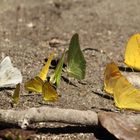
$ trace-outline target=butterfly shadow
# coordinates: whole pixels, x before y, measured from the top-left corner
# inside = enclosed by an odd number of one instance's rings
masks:
[[[14,90],[16,88],[10,87],[2,87],[1,89],[0,87],[0,91],[9,90]]]
[[[62,77],[62,78],[66,83],[75,87],[79,87],[73,83],[67,78],[63,76]]]
[[[100,52],[100,50],[93,48],[86,48],[82,50],[84,52],[89,51],[93,51]]]
[[[51,62],[50,69],[56,69],[57,66],[60,59],[60,58],[56,59],[53,59]],[[67,67],[66,66],[65,62],[63,65],[63,68]],[[47,62],[48,60],[48,58],[45,58],[44,61]]]
[[[101,97],[109,100],[113,100],[113,97],[106,94],[100,93],[101,92],[92,91],[93,93]]]
[[[119,70],[125,72],[140,72],[139,70],[136,70],[130,67],[127,67],[119,66]]]

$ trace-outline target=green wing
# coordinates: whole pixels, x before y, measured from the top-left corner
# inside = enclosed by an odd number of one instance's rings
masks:
[[[62,70],[64,61],[65,53],[65,51],[64,51],[61,58],[58,63],[53,75],[50,77],[50,83],[55,84],[56,82],[56,86],[57,88],[60,83]]]
[[[68,57],[67,72],[68,72],[70,76],[72,76],[77,79],[80,80],[85,78],[86,64],[86,62],[83,54],[80,48],[79,39],[78,34],[77,33],[73,35],[71,40],[70,43],[68,53]]]

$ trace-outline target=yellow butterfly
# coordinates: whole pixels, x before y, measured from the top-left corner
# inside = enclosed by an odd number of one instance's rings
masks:
[[[119,70],[119,69],[115,63],[113,62],[106,66],[104,82],[104,88],[106,92],[113,95],[114,97],[115,105],[119,108],[123,108],[136,110],[140,110],[140,90],[136,89],[121,73]]]
[[[55,87],[54,89],[53,85],[49,84],[51,83],[47,81],[43,84],[42,90],[43,98],[45,101],[54,101],[58,100],[58,92],[57,94]]]
[[[42,93],[43,97],[44,100],[47,101],[56,101],[58,98],[58,94],[56,90],[53,86],[54,85],[51,85],[49,81],[46,81],[46,77],[49,69],[49,67],[53,58],[54,53],[52,53],[48,59],[47,63],[46,64],[42,69],[38,76],[37,76],[30,80],[25,83],[25,89],[29,91],[40,93]]]
[[[12,97],[13,103],[14,104],[18,104],[20,96],[20,84],[19,82],[16,86],[15,90]]]
[[[114,95],[115,105],[120,108],[124,108],[128,109],[139,110],[140,112],[140,90],[136,89],[124,76],[121,76],[117,81],[113,91],[114,93]]]
[[[32,91],[42,93],[43,97],[44,100],[47,101],[56,101],[58,98],[58,94],[56,90],[53,86],[54,85],[49,84],[51,83],[47,81],[44,82],[41,78],[40,80],[40,77],[37,76],[33,79],[32,79],[26,83],[28,86],[28,91]],[[26,85],[25,86],[26,88]]]
[[[121,78],[121,74],[118,67],[117,66],[114,62],[107,64],[104,75],[104,90],[108,93],[113,94],[113,89],[116,83],[116,81],[120,76]]]
[[[134,34],[129,40],[126,47],[125,54],[125,62],[124,60],[125,64],[126,64],[130,67],[131,67],[137,70],[140,70],[140,34]]]
[[[49,67],[53,58],[54,54],[54,52],[53,52],[48,59],[47,63],[45,65],[40,72],[39,75],[30,80],[24,83],[26,84],[24,85],[26,90],[29,91],[40,93],[42,93],[42,87],[44,83],[44,82],[46,79],[48,73]]]
[[[42,87],[44,83],[44,81],[38,76],[37,76],[32,79],[28,81],[24,84],[26,90],[29,91],[33,92],[42,93]]]

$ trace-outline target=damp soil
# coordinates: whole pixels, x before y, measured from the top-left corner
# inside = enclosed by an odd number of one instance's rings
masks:
[[[17,109],[24,109],[32,107],[49,106],[64,108],[69,108],[83,110],[92,110],[98,112],[104,110],[131,114],[133,111],[118,110],[114,105],[113,99],[103,91],[103,75],[106,64],[113,60],[121,66],[123,66],[124,51],[127,40],[131,35],[140,31],[139,24],[140,26],[140,20],[139,16],[140,10],[139,6],[140,1],[136,0],[130,1],[132,0],[108,0],[104,1],[100,0],[64,0],[66,1],[58,0],[42,0],[38,1],[32,0],[0,0],[0,59],[4,56],[10,56],[11,59],[14,66],[18,67],[21,71],[23,76],[23,80],[21,92],[21,99],[19,105],[14,108]],[[68,46],[70,39],[74,33],[79,33],[80,44],[87,63],[86,76],[84,80],[78,81],[73,78],[70,78],[71,84],[62,79],[61,84],[58,90],[62,95],[56,103],[45,103],[40,95],[34,94],[30,94],[24,90],[24,82],[38,74],[38,73],[51,52],[55,50],[55,60],[60,57],[64,49],[69,47]],[[92,139],[105,139],[104,133],[99,132],[103,129],[98,128],[75,126],[60,124],[54,123],[56,124],[47,124],[46,132],[38,125],[35,127],[41,130],[37,134],[39,138],[43,137],[49,139]],[[0,91],[1,96],[0,101],[0,107],[3,109],[8,109],[12,108],[10,95],[14,92],[10,89],[5,89]],[[63,74],[64,77],[68,78],[67,75]],[[110,136],[107,131],[105,135]],[[52,68],[49,73],[53,72]]]

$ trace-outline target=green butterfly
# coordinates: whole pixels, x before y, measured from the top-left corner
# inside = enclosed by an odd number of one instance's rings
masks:
[[[80,48],[79,39],[79,37],[77,33],[73,35],[70,42],[68,53],[67,62],[67,66],[66,71],[68,72],[69,76],[72,76],[77,79],[80,80],[85,78],[86,66],[86,62],[83,54]]]
[[[63,67],[64,60],[65,56],[65,49],[64,51],[61,58],[58,63],[53,75],[50,77],[50,83],[55,84],[56,84],[56,87],[58,87],[60,83],[61,79],[61,75]]]

